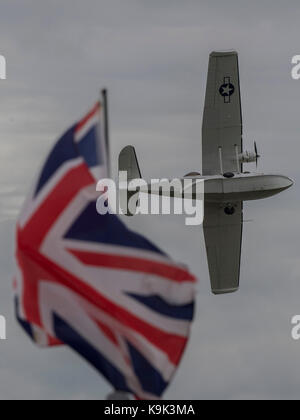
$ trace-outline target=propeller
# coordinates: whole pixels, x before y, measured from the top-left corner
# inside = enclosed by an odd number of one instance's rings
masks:
[[[258,159],[260,158],[260,154],[259,156],[258,151],[256,141],[254,141],[254,147],[255,155],[256,169],[258,165]]]

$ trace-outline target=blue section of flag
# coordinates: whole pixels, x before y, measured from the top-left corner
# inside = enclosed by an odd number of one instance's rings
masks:
[[[119,220],[117,216],[108,214],[104,215],[98,215],[96,207],[96,202],[94,201],[88,204],[86,208],[69,229],[64,236],[67,239],[86,241],[98,243],[104,243],[108,244],[135,248],[155,252],[161,255],[165,255],[162,251],[144,237],[131,231]]]
[[[190,303],[185,305],[180,305],[170,304],[160,297],[156,295],[144,296],[132,293],[125,293],[129,296],[135,299],[139,302],[145,305],[149,308],[163,315],[177,319],[186,320],[192,320],[194,311],[194,303]]]
[[[88,132],[77,144],[78,149],[81,156],[83,156],[86,162],[89,167],[93,167],[98,165],[102,165],[104,162],[103,157],[100,153],[100,148],[97,147],[97,143],[98,139],[97,134],[97,129],[94,125]]]
[[[74,135],[75,125],[64,134],[56,144],[49,155],[44,166],[39,179],[35,192],[35,197],[41,189],[52,176],[60,167],[63,164],[67,161],[78,157],[78,153],[74,145]]]
[[[41,189],[62,165],[68,161],[81,156],[85,161],[88,167],[92,168],[99,165],[103,165],[105,161],[101,153],[101,149],[99,146],[100,141],[96,125],[92,126],[85,136],[77,143],[74,142],[75,130],[77,125],[74,125],[67,131],[65,133],[57,142],[50,153],[43,167],[35,192],[35,197]]]
[[[127,341],[127,344],[135,373],[139,379],[139,380],[144,391],[160,396],[164,391],[168,384],[163,378],[159,372],[148,362],[140,352]]]
[[[53,317],[53,321],[55,336],[61,341],[68,345],[90,363],[95,368],[106,377],[106,379],[114,385],[115,389],[126,392],[131,392],[130,390],[126,385],[125,379],[121,372],[112,364],[95,348],[80,335],[66,322],[54,312]]]

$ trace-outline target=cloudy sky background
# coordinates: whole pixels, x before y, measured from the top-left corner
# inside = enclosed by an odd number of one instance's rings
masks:
[[[298,398],[300,390],[300,342],[292,342],[290,318],[300,312],[300,222],[299,170],[300,134],[300,83],[291,79],[291,57],[300,53],[299,36],[300,5],[298,1],[252,1],[102,0],[43,0],[0,0],[0,51],[7,59],[7,81],[0,81],[0,141],[1,146],[0,189],[3,193],[0,210],[0,312],[8,319],[8,340],[0,343],[0,399],[103,398],[111,388],[95,371],[69,349],[38,350],[30,343],[16,325],[13,314],[11,279],[14,269],[13,251],[15,219],[24,195],[54,140],[97,100],[99,88],[109,87],[111,136],[114,171],[119,150],[129,143],[135,145],[144,177],[180,176],[191,170],[201,170],[201,124],[209,53],[213,50],[236,49],[239,53],[245,143],[250,149],[255,139],[262,154],[258,169],[289,175],[297,182],[292,189],[274,198],[245,204],[245,219],[254,221],[245,224],[243,247],[240,291],[232,296],[211,296],[202,231],[200,227],[187,228],[180,217],[149,217],[131,219],[129,224],[159,244],[177,260],[187,263],[199,279],[196,317],[190,343],[179,371],[165,396],[172,399],[225,398]]]

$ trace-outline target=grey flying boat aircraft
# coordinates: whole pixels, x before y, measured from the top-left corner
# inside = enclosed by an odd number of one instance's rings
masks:
[[[212,291],[215,295],[236,292],[239,287],[243,218],[243,201],[262,199],[277,194],[293,185],[293,181],[288,177],[281,175],[243,171],[243,163],[256,162],[259,157],[255,143],[253,152],[243,151],[242,120],[238,60],[238,54],[234,52],[214,52],[210,54],[202,130],[202,174],[195,172],[188,173],[183,179],[190,178],[196,183],[199,179],[204,180],[204,221],[203,226]],[[140,178],[141,174],[136,156],[135,150],[132,146],[128,146],[121,151],[119,158],[119,171],[127,171],[128,180]]]

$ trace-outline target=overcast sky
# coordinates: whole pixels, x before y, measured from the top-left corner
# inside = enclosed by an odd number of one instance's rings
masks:
[[[133,218],[129,223],[164,248],[174,259],[187,263],[199,279],[196,317],[189,346],[179,370],[165,397],[170,399],[217,398],[300,398],[300,342],[292,342],[290,319],[295,314],[300,314],[300,200],[299,165],[300,141],[300,82],[291,79],[291,57],[300,53],[299,37],[300,1],[257,0],[253,1],[131,0],[0,0],[0,51],[7,59],[7,81],[0,81],[0,189],[6,194],[1,198],[0,229],[0,313],[8,318],[8,340],[0,343],[0,399],[57,398],[103,398],[110,389],[106,382],[70,349],[38,350],[30,343],[16,325],[13,314],[11,279],[14,269],[13,255],[15,219],[24,195],[53,142],[97,100],[99,88],[109,87],[113,164],[115,168],[119,150],[129,143],[136,146],[143,175],[147,178],[161,176],[180,176],[191,170],[201,170],[201,124],[209,53],[213,50],[234,49],[239,52],[244,131],[244,142],[250,149],[256,139],[262,156],[258,166],[260,170],[288,175],[297,181],[293,189],[267,200],[245,204],[245,222],[244,233],[240,291],[233,295],[216,297],[211,294],[202,231],[200,227],[186,227],[180,217]],[[247,169],[256,169],[250,164]]]

